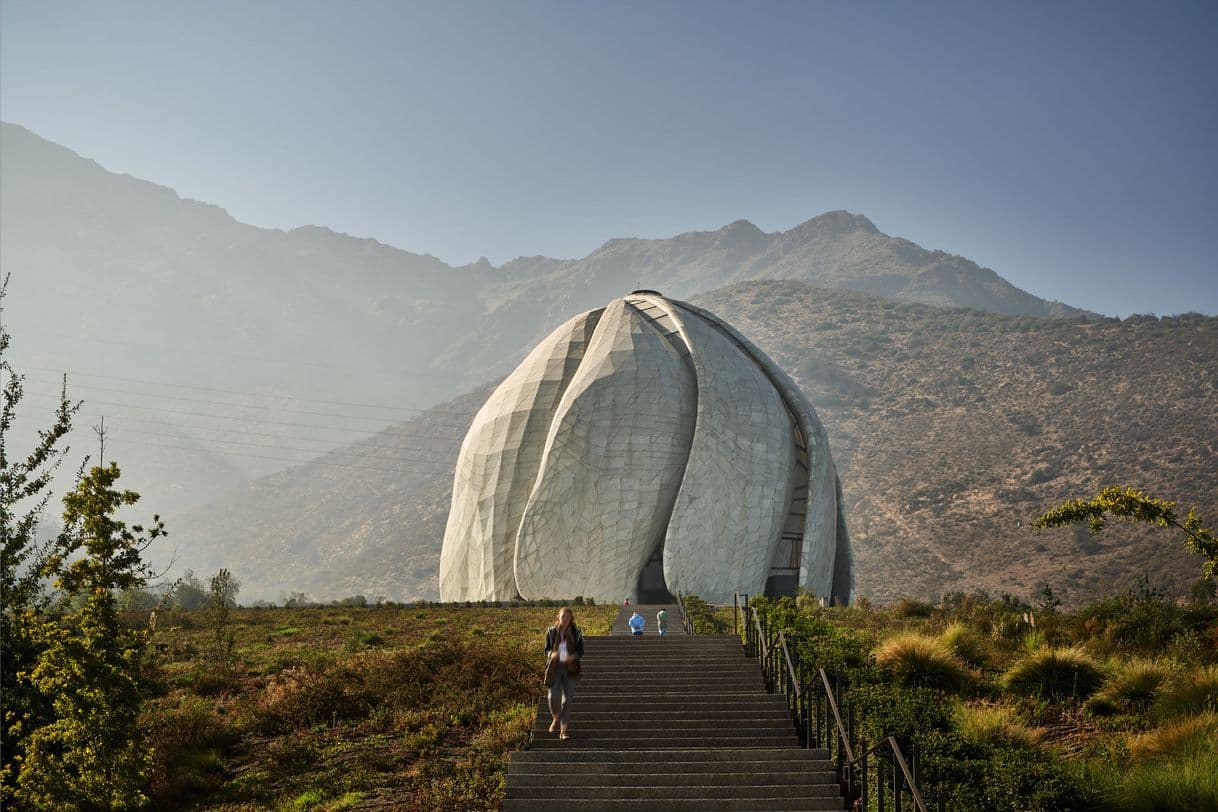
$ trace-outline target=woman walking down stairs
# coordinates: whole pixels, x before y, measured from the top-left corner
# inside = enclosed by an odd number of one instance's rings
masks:
[[[548,733],[549,711],[540,699],[531,749],[511,755],[503,810],[610,812],[669,810],[786,812],[844,809],[827,750],[802,749],[783,695],[767,693],[757,659],[745,658],[739,638],[732,635],[685,636],[675,622],[667,635],[658,635],[654,618],[663,607],[676,619],[681,614],[678,606],[623,606],[610,636],[586,636],[582,673],[575,690],[568,741]],[[643,636],[632,636],[625,622],[636,610],[649,620]]]

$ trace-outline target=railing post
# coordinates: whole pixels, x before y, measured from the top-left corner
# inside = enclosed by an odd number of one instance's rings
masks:
[[[903,781],[902,780],[903,776],[901,771],[896,763],[896,756],[895,751],[893,753],[892,788],[895,812],[901,812],[902,802],[902,798],[901,793]]]
[[[860,791],[861,809],[865,812],[868,808],[868,753],[865,739],[860,739],[860,749],[862,754],[860,760]]]
[[[884,755],[876,753],[876,793],[879,802],[877,807],[878,812],[883,812],[884,808]]]

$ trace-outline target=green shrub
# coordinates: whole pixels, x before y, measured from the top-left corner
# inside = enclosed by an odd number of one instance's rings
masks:
[[[1003,746],[1030,749],[1038,748],[1042,733],[1021,724],[1010,708],[997,706],[985,707],[973,707],[962,705],[956,711],[956,721],[960,734],[964,740],[973,744],[985,747]]]
[[[1218,711],[1218,665],[1212,665],[1207,667],[1184,673],[1172,681],[1161,693],[1154,707],[1162,718],[1172,718]]]
[[[906,633],[890,638],[880,645],[874,653],[876,661],[880,668],[905,685],[946,690],[958,690],[970,684],[974,679],[967,667],[949,648],[936,638],[910,633]]]
[[[157,704],[146,713],[142,724],[149,730],[149,742],[155,753],[149,791],[154,807],[163,808],[170,800],[178,804],[191,797],[214,791],[222,784],[225,768],[220,752],[238,739],[238,733],[216,713],[211,702],[196,697],[182,696],[173,704]]]
[[[1218,740],[1218,713],[1209,712],[1199,715],[1169,721],[1152,731],[1131,737],[1128,748],[1131,756],[1135,761],[1161,760],[1182,756],[1212,747]]]
[[[1118,767],[1102,766],[1095,777],[1104,794],[1105,808],[1120,812],[1193,812],[1218,808],[1218,749],[1212,745],[1212,736],[1207,745],[1201,744],[1170,759],[1136,762]]]
[[[1091,712],[1101,715],[1116,713],[1144,711],[1150,707],[1160,687],[1169,675],[1169,668],[1158,660],[1134,659],[1118,667],[1114,674],[1097,693],[1088,700],[1087,707]]]
[[[984,667],[988,662],[988,653],[983,642],[972,628],[963,623],[957,622],[952,624],[941,634],[939,639],[947,648],[968,665],[978,668]]]
[[[924,601],[908,598],[901,598],[893,607],[898,615],[905,618],[926,618],[931,616],[934,612],[935,608],[934,604]]]
[[[1086,698],[1096,692],[1103,682],[1103,674],[1098,664],[1080,648],[1045,648],[1030,654],[1010,669],[1004,677],[1003,682],[1006,688],[1019,694],[1056,698],[1060,699],[1070,697]]]

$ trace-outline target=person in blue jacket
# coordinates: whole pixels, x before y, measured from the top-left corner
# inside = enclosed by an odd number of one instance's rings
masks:
[[[628,621],[628,624],[632,630],[632,634],[636,636],[642,636],[645,624],[645,620],[642,615],[635,611]]]

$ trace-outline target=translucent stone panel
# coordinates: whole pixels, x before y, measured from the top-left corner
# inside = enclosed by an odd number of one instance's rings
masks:
[[[517,597],[513,568],[515,538],[525,506],[541,465],[542,451],[561,397],[573,378],[604,308],[585,313],[566,322],[538,345],[498,387],[476,415],[460,450],[454,482],[452,504],[441,555],[439,581],[441,600],[507,600]]]
[[[688,366],[672,344],[635,307],[620,299],[607,306],[579,369],[563,397],[543,453],[544,461],[520,525],[515,558],[516,585],[524,598],[587,596],[606,603],[635,598],[639,575],[648,558],[661,544],[681,480],[694,428],[697,390]]]
[[[730,337],[709,321],[657,296],[647,299],[670,315],[689,349],[697,377],[698,399],[695,429],[684,477],[667,529],[663,555],[665,578],[670,591],[697,595],[711,602],[730,602],[735,591],[758,593],[764,589],[774,548],[781,533],[787,509],[793,458],[790,420],[776,390],[752,358],[745,354]]]
[[[848,549],[849,543],[844,517],[839,515],[836,471],[832,461],[826,432],[815,410],[800,390],[777,364],[732,327],[706,311],[683,302],[676,302],[680,307],[717,324],[737,340],[765,374],[798,422],[808,447],[808,501],[800,569],[800,586],[810,593],[843,604],[847,603],[853,591],[853,575],[852,562],[847,565],[849,572],[835,576],[837,552],[840,544]]]

